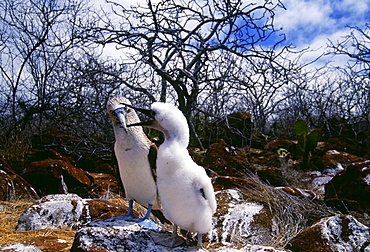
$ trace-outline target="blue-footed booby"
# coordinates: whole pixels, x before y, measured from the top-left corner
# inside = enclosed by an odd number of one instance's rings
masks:
[[[150,214],[152,209],[160,209],[160,204],[157,197],[157,189],[154,172],[151,166],[151,162],[155,165],[155,156],[153,160],[149,154],[156,153],[156,147],[146,136],[141,127],[136,127],[126,128],[127,124],[139,123],[140,121],[135,111],[124,104],[131,105],[130,101],[123,97],[114,97],[107,104],[107,109],[113,124],[115,139],[114,151],[117,159],[120,176],[125,190],[126,197],[129,201],[129,205],[128,214],[109,219],[110,220],[115,220],[119,219],[136,221],[140,225],[145,228],[157,230],[156,226],[150,219]],[[133,202],[135,201],[147,208],[147,212],[144,218],[140,219],[135,217],[133,213]]]
[[[183,113],[172,104],[156,102],[152,104],[150,110],[131,107],[142,112],[154,120],[134,124],[127,126],[145,126],[154,128],[164,133],[164,142],[159,146],[157,156],[157,184],[159,197],[162,205],[162,209],[164,216],[175,224],[174,233],[178,226],[188,231],[198,233],[198,246],[202,247],[202,234],[210,231],[212,227],[212,217],[216,210],[216,201],[213,187],[210,179],[203,168],[195,163],[190,156],[187,149],[189,142],[189,129],[187,121]]]

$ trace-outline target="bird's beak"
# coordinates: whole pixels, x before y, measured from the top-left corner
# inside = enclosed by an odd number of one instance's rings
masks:
[[[127,128],[125,116],[126,112],[126,109],[123,107],[119,108],[118,108],[113,111],[113,113],[114,113],[121,124],[125,132],[127,133]]]
[[[136,126],[140,126],[153,127],[154,126],[156,121],[154,120],[149,120],[147,121],[141,122],[128,125],[126,126],[129,127]]]
[[[154,111],[152,110],[141,108],[135,107],[131,105],[127,104],[123,104],[135,110],[140,112],[149,117],[152,119],[154,119],[154,115],[155,115]],[[156,121],[154,120],[147,120],[149,121],[145,121],[128,125],[127,126],[127,127],[136,126],[140,126],[153,127],[155,125]]]
[[[124,105],[131,108],[144,114],[153,119],[154,119],[154,116],[155,114],[153,110],[141,108],[135,107],[131,105],[123,103],[122,104]]]

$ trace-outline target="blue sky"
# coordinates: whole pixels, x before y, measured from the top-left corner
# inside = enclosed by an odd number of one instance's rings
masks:
[[[322,0],[281,0],[287,10],[281,9],[276,13],[275,28],[282,28],[287,38],[287,43],[291,44],[298,49],[309,48],[316,51],[311,54],[312,59],[316,55],[318,55],[324,51],[329,39],[334,42],[343,40],[344,36],[348,35],[352,31],[347,26],[356,26],[364,28],[365,23],[370,23],[370,0],[332,0],[328,1]]]

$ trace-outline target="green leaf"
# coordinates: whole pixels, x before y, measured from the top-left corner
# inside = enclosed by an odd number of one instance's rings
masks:
[[[313,129],[312,132],[311,130],[307,136],[307,145],[306,147],[308,151],[310,151],[314,150],[317,147],[318,139],[319,141],[320,131],[319,129]]]
[[[304,153],[306,149],[307,139],[307,134],[304,132],[302,132],[302,133],[298,135],[298,146],[301,152]]]
[[[299,135],[304,132],[307,134],[309,131],[308,125],[307,125],[306,121],[302,120],[304,119],[300,119],[295,123],[294,128],[294,130],[296,135]]]

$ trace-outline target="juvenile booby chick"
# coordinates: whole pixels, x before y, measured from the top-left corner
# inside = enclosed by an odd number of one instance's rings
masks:
[[[155,166],[155,157],[151,158],[149,154],[156,153],[155,145],[147,138],[141,127],[126,128],[127,124],[139,123],[140,121],[135,111],[123,104],[131,105],[130,101],[123,97],[116,97],[107,102],[107,109],[113,125],[115,136],[115,142],[114,149],[118,164],[120,176],[124,187],[126,196],[129,201],[129,205],[128,214],[109,219],[115,219],[132,220],[137,222],[145,228],[153,229],[157,229],[155,224],[150,221],[150,213],[152,209],[160,209],[160,205],[157,199],[157,187],[155,181],[155,176],[151,168],[150,162],[154,159],[153,166]],[[144,219],[137,219],[133,213],[133,204],[134,200],[148,209]]]
[[[155,120],[135,124],[130,126],[140,125],[154,128],[163,132],[164,136],[164,142],[159,146],[157,156],[157,186],[164,216],[175,224],[186,230],[198,233],[198,246],[202,246],[202,234],[211,230],[212,226],[212,216],[216,210],[216,201],[213,186],[203,167],[197,165],[190,156],[187,149],[189,142],[189,129],[187,121],[185,117],[179,109],[172,105],[167,103],[153,103],[150,110],[141,109],[135,108]]]

